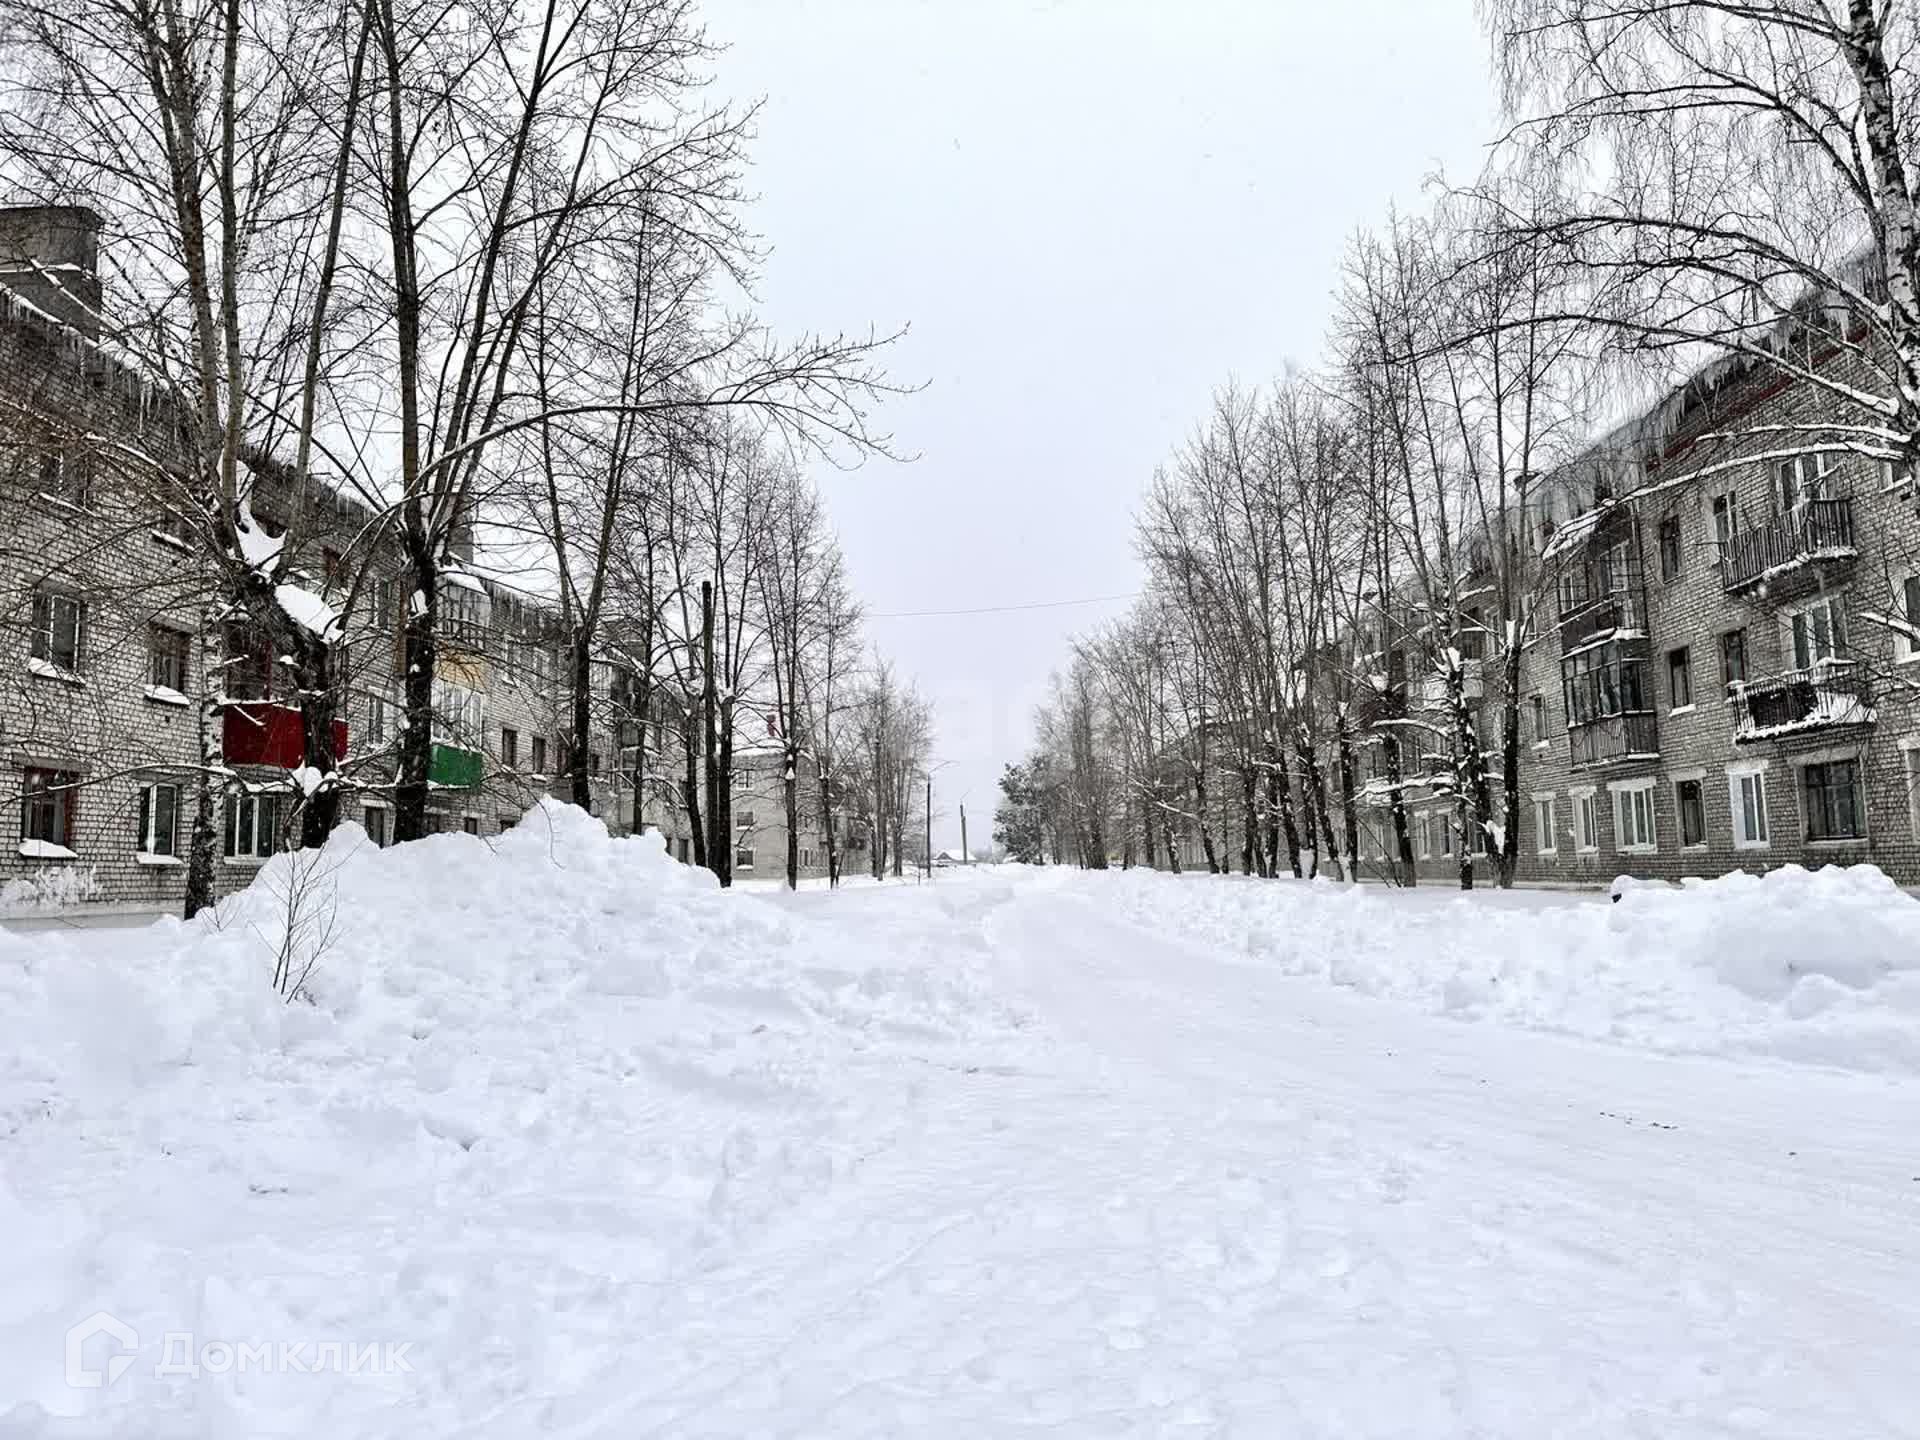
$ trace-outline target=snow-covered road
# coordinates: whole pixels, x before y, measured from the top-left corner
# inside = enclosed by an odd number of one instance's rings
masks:
[[[1095,887],[1063,877],[1007,883],[956,877],[937,888],[793,899],[794,906],[833,904],[836,925],[873,944],[916,929],[936,907],[962,944],[977,935],[996,978],[1054,1038],[1010,1066],[928,1076],[917,1099],[922,1122],[822,1204],[789,1217],[702,1285],[672,1320],[699,1359],[564,1433],[889,1435],[1610,1436],[1888,1437],[1920,1433],[1920,1107],[1909,1084],[1819,1072],[1645,1055],[1567,1039],[1430,1018],[1233,963],[1109,917]]]
[[[281,1006],[260,984],[277,872],[211,925],[0,940],[0,1440],[197,1436],[499,1440],[749,1436],[1751,1437],[1920,1438],[1920,1102],[1910,955],[1920,907],[1857,876],[1605,904],[1352,892],[1241,880],[1000,870],[942,876],[937,884],[729,897],[659,854],[556,807],[495,846],[453,835],[388,852],[332,844],[344,927],[308,1005]],[[62,1332],[99,1310],[125,1328],[62,1354]],[[1742,954],[1658,952],[1654,934],[1686,949],[1743,922]]]

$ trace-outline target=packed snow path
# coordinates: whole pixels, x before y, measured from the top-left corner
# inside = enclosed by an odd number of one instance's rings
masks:
[[[1276,945],[1349,947],[1354,896],[1239,880],[1000,871],[942,875],[934,885],[723,896],[631,841],[610,844],[559,814],[491,852],[464,835],[352,856],[340,872],[347,944],[314,1006],[257,1005],[243,920],[270,923],[265,899],[214,929],[108,933],[0,945],[0,1407],[0,1436],[695,1437],[721,1436],[1798,1437],[1920,1437],[1920,1085],[1901,1063],[1915,1019],[1903,973],[1862,974],[1868,920],[1898,899],[1782,910],[1771,929],[1844,922],[1825,961],[1853,983],[1828,1004],[1728,999],[1725,1018],[1609,988],[1514,1012],[1559,1029],[1592,1029],[1608,994],[1617,1044],[1426,1012],[1506,1014],[1481,982],[1418,986],[1385,1000],[1268,962]],[[239,1344],[407,1344],[404,1367],[155,1370],[172,1331]],[[1634,932],[1636,904],[1580,910],[1492,895],[1468,902],[1555,946]],[[61,1330],[99,1308],[138,1333],[124,1376],[93,1390],[62,1379]],[[1460,930],[1449,896],[1371,896],[1417,946],[1421,917]],[[1874,1074],[1775,1059],[1860,1034]]]
[[[660,1434],[1223,1434],[1257,1436],[1895,1436],[1920,1434],[1920,1107],[1901,1083],[1611,1050],[1579,1041],[1430,1019],[1230,963],[1106,917],[1095,893],[1044,883],[970,884],[963,901],[902,889],[835,901],[840,924],[881,937],[900,928],[899,911],[951,905],[956,929],[978,929],[999,977],[1060,1038],[1017,1067],[929,1079],[923,1127],[863,1170],[856,1191],[754,1248],[681,1314],[705,1363],[593,1420]]]

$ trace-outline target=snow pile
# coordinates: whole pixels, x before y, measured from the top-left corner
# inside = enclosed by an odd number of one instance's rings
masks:
[[[1763,1054],[1856,1070],[1920,1073],[1920,905],[1873,866],[1806,868],[1790,865],[1761,876],[1742,873],[1675,886],[1622,882],[1617,904],[1518,892],[1465,894],[1434,886],[1411,890],[1132,873],[1111,880],[1111,903],[1133,922],[1272,967],[1469,1019],[1487,1019],[1671,1051]]]
[[[0,1435],[392,1433],[370,1419],[402,1394],[486,1409],[527,1385],[556,1384],[609,1334],[641,1333],[660,1287],[705,1265],[781,1209],[836,1185],[914,1120],[909,1090],[858,1085],[861,1067],[904,1046],[962,1069],[1012,1034],[1011,1016],[988,999],[967,957],[848,946],[816,918],[717,890],[708,874],[673,863],[656,836],[617,840],[573,807],[545,804],[500,838],[447,834],[382,852],[349,824],[321,852],[276,856],[252,886],[194,922],[62,937],[0,935],[0,1313]],[[62,1335],[97,1310],[132,1330],[125,1373],[95,1390],[63,1380]],[[170,1369],[186,1332],[194,1346],[306,1343],[292,1358],[228,1369],[218,1348],[196,1378]],[[338,1345],[412,1350],[315,1380],[316,1347]],[[283,957],[299,994],[285,1003],[269,982]]]

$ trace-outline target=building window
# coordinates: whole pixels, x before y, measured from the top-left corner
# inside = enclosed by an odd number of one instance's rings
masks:
[[[48,858],[44,847],[53,847],[70,854],[74,843],[79,777],[75,772],[29,767],[24,770],[20,837],[23,851],[39,850],[42,858]]]
[[[1734,844],[1736,848],[1762,848],[1770,843],[1769,824],[1764,771],[1757,769],[1729,770],[1729,792]]]
[[[85,508],[92,502],[92,467],[87,456],[68,456],[57,450],[41,451],[37,468],[39,492],[45,497]]]
[[[1859,768],[1857,760],[1807,763],[1803,768],[1802,786],[1807,840],[1814,841],[1858,839],[1865,835],[1864,816],[1859,787]]]
[[[1899,616],[1908,629],[1900,636],[1898,652],[1902,659],[1912,660],[1920,657],[1920,574],[1905,576],[1901,583]]]
[[[1437,834],[1439,856],[1443,858],[1451,857],[1453,851],[1453,828],[1449,818],[1443,813],[1436,813],[1434,817]]]
[[[678,860],[683,864],[690,864],[690,841],[688,837],[680,837],[677,841],[677,852]]]
[[[465,815],[462,820],[462,828],[464,833],[476,836],[480,835],[480,818],[476,815]]]
[[[1681,524],[1678,516],[1671,516],[1661,520],[1659,528],[1659,549],[1662,581],[1672,581],[1680,575],[1682,560]]]
[[[1840,596],[1824,596],[1790,615],[1790,627],[1796,669],[1809,670],[1816,662],[1845,657],[1848,651],[1843,604]]]
[[[754,865],[754,849],[750,846],[736,846],[734,869],[739,870],[751,870]]]
[[[1541,855],[1550,855],[1555,853],[1557,846],[1554,809],[1554,798],[1551,794],[1536,796],[1533,801],[1536,836],[1536,852]]]
[[[501,731],[501,746],[500,751],[503,767],[510,770],[518,767],[518,734],[516,729],[504,726]]]
[[[1702,782],[1696,779],[1675,781],[1675,794],[1682,847],[1697,847],[1705,844],[1705,824]]]
[[[279,851],[279,801],[277,796],[244,794],[228,797],[225,810],[224,855],[231,859],[265,859]]]
[[[149,630],[150,666],[150,685],[184,694],[188,687],[188,661],[190,638],[186,632],[162,625],[152,625]]]
[[[386,738],[388,702],[384,696],[377,694],[369,696],[367,737],[370,744],[383,744]]]
[[[1690,666],[1690,647],[1682,646],[1668,652],[1667,662],[1669,686],[1670,709],[1677,710],[1688,708],[1693,704],[1691,689]]]
[[[1638,782],[1631,788],[1620,788],[1613,791],[1615,805],[1616,847],[1621,852],[1650,852],[1657,849],[1654,815],[1653,781]]]
[[[1596,796],[1591,790],[1574,794],[1575,832],[1576,850],[1583,852],[1592,852],[1598,849],[1597,814]]]
[[[496,816],[496,822],[499,833],[505,834],[514,828],[518,822],[517,818],[512,815],[502,814]]]
[[[86,615],[86,602],[77,596],[45,589],[37,589],[32,596],[30,654],[32,659],[66,674],[77,674],[80,670]]]
[[[1776,469],[1779,505],[1782,513],[1791,511],[1807,501],[1824,497],[1829,466],[1826,455],[1810,455],[1794,457],[1780,463]]]
[[[389,844],[389,833],[388,812],[385,806],[369,804],[364,807],[364,827],[370,839],[377,847],[384,848]]]
[[[221,689],[227,697],[238,700],[259,701],[271,698],[272,656],[266,637],[251,627],[241,623],[231,623],[226,627],[225,644],[227,658]]]
[[[537,775],[544,775],[547,771],[547,742],[544,736],[533,736],[531,742],[531,752],[533,773]]]
[[[140,789],[136,846],[138,852],[159,856],[177,856],[177,826],[179,786],[169,783],[158,783]]]
[[[600,774],[601,768],[601,756],[599,752],[589,752],[589,773],[596,776]]]
[[[1737,492],[1728,491],[1714,497],[1711,504],[1715,541],[1722,553],[1739,531]]]
[[[1547,714],[1544,698],[1541,694],[1535,694],[1530,697],[1530,711],[1532,727],[1532,737],[1535,744],[1546,744],[1550,742]]]
[[[1723,682],[1729,693],[1735,684],[1744,682],[1748,679],[1746,631],[1743,627],[1722,633],[1720,640],[1720,653]]]
[[[748,808],[737,811],[734,818],[736,827],[743,830],[750,830],[756,827],[757,819],[754,809]]]
[[[1902,751],[1903,769],[1908,804],[1911,833],[1915,839],[1920,839],[1920,744],[1911,743]]]

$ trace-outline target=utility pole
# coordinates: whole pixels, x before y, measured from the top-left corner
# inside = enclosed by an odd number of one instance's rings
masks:
[[[931,770],[926,777],[925,804],[926,808],[925,823],[926,848],[925,861],[928,881],[931,882],[933,875],[933,859],[931,847],[932,793]]]
[[[965,807],[963,801],[959,806],[959,813],[962,843],[963,863],[970,865],[972,861],[971,853],[967,842],[967,824]]]

